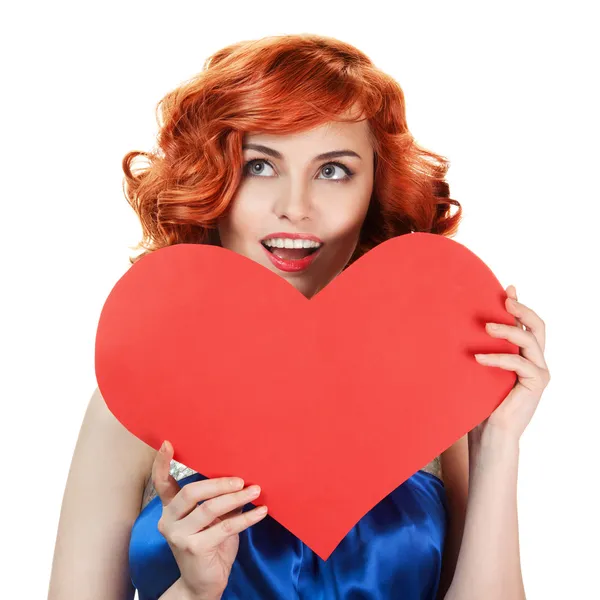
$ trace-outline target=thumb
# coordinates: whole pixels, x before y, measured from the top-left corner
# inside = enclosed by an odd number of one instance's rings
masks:
[[[169,504],[179,491],[181,487],[175,479],[170,473],[170,463],[175,453],[172,446],[166,439],[156,455],[152,468],[152,478],[154,487],[164,507]]]
[[[516,288],[515,286],[511,284],[506,288],[507,296],[512,299],[517,300]],[[518,318],[514,316],[515,326],[520,327],[522,328],[522,324]]]

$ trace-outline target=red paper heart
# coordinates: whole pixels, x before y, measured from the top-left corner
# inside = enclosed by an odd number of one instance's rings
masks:
[[[465,246],[440,235],[417,233],[393,238],[367,252],[309,301],[284,278],[246,257],[217,246],[179,243],[142,257],[116,284],[104,304],[97,329],[95,363],[98,386],[111,412],[131,432],[155,449],[167,438],[175,448],[175,459],[207,477],[238,476],[263,488],[258,504],[267,504],[270,515],[326,560],[350,529],[378,502],[484,419],[500,404],[515,383],[515,372],[478,364],[473,353],[518,353],[518,346],[485,332],[485,321],[515,324],[503,305],[507,294],[489,268]]]

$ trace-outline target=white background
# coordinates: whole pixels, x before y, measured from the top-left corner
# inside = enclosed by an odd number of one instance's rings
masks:
[[[14,4],[2,17],[2,192],[1,428],[5,462],[2,479],[3,598],[41,598],[46,596],[63,491],[81,422],[95,384],[93,340],[103,302],[128,265],[129,247],[139,242],[141,227],[122,195],[121,159],[130,149],[148,150],[155,144],[155,105],[164,94],[200,70],[205,57],[229,43],[268,35],[303,32],[326,34],[354,44],[399,81],[406,95],[409,128],[420,143],[450,159],[450,194],[461,202],[465,214],[457,239],[486,261],[504,286],[515,283],[520,300],[535,310],[547,323],[547,360],[553,378],[521,442],[518,497],[522,566],[528,600],[589,598],[598,593],[599,498],[595,492],[598,473],[598,320],[599,136],[596,27],[585,3],[504,2],[500,4],[447,2],[382,3],[218,3],[176,2],[128,2],[117,5],[65,2]]]

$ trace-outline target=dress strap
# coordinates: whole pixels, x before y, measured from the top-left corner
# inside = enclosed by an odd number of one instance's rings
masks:
[[[431,462],[426,465],[420,470],[425,471],[435,476],[443,481],[441,459],[441,455],[436,456]]]
[[[197,472],[181,463],[171,459],[170,468],[170,475],[177,481],[178,481]],[[141,510],[143,510],[145,507],[157,494],[152,481],[152,478],[150,477],[145,487],[143,495]]]

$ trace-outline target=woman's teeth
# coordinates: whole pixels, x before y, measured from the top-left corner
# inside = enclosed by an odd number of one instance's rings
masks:
[[[301,259],[315,252],[321,245],[320,243],[312,240],[293,239],[285,238],[272,238],[262,242],[264,246],[277,256],[284,259],[291,260],[296,260]]]
[[[284,238],[273,238],[262,241],[267,247],[290,248],[316,248],[320,247],[321,243],[311,240],[296,239]]]

